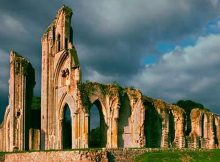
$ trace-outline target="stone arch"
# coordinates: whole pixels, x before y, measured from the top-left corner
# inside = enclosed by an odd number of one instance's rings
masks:
[[[169,128],[168,137],[169,147],[173,147],[173,143],[175,138],[175,130],[176,132],[175,128],[175,124],[174,115],[172,111],[170,109],[169,111]]]
[[[63,112],[62,128],[62,143],[63,149],[68,149],[72,148],[72,122],[71,124],[72,119],[70,109],[68,105],[69,104],[66,104],[63,109],[64,109]]]
[[[149,102],[145,102],[144,104],[145,108],[145,115],[144,130],[146,139],[145,142],[145,147],[152,148],[159,148],[161,144],[162,136],[162,119],[160,115],[155,107],[153,103]]]
[[[107,128],[106,118],[107,118],[104,113],[105,109],[104,111],[103,104],[99,101],[101,100],[97,99],[96,100],[92,102],[91,106],[89,108],[89,114],[88,127],[89,131],[88,140],[89,147],[106,147],[107,145],[107,132],[108,126]],[[91,115],[90,111],[93,105],[95,105],[97,108],[99,112],[100,123],[99,127],[94,130],[94,133],[92,129],[90,132],[91,123],[92,124],[90,120],[91,120]],[[99,136],[97,137],[100,138],[100,141],[97,141],[99,140],[95,139],[95,136]],[[98,142],[100,143],[95,145],[93,145],[97,142]]]
[[[77,114],[77,109],[76,104],[72,96],[67,93],[64,93],[60,100],[59,105],[58,103],[57,114],[58,118],[57,129],[58,139],[59,143],[58,144],[58,148],[62,149],[63,147],[63,123],[65,110],[65,106],[68,105],[70,111],[71,123],[72,130],[71,133],[71,140],[72,144],[71,148],[75,148],[77,146],[73,145],[75,144],[75,132],[74,128],[75,128],[77,123],[74,123],[74,119],[76,114]]]
[[[127,94],[126,93],[124,97],[123,97],[121,106],[119,110],[119,114],[118,127],[118,146],[123,148],[123,146],[124,148],[129,141],[130,141],[129,136],[130,138],[131,134],[129,127],[129,121],[131,117],[132,112],[130,104],[130,101]]]
[[[58,86],[58,80],[61,69],[63,67],[64,63],[68,58],[69,54],[68,52],[64,52],[63,55],[62,53],[56,64],[55,71],[54,70],[54,75],[55,81],[54,79],[55,86]]]
[[[104,101],[100,99],[104,96],[100,96],[94,95],[93,96],[89,96],[89,98],[91,105],[96,102],[99,102],[100,103],[100,107],[102,111],[105,121],[106,123],[107,121],[107,119],[108,115],[107,110],[106,110]],[[89,114],[90,106],[89,107],[85,107],[85,112]]]

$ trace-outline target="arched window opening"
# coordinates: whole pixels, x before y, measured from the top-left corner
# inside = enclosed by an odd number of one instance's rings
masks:
[[[217,126],[215,122],[215,118],[213,118],[213,123],[212,121],[213,126],[214,140],[216,145],[219,146],[217,132]]]
[[[63,137],[62,135],[63,141],[63,149],[68,149],[72,148],[72,124],[71,124],[72,122],[70,109],[68,105],[66,104],[64,108],[63,120],[62,127],[63,135],[62,133]]]
[[[69,48],[68,47],[68,40],[69,39],[65,38],[65,49]]]
[[[173,147],[173,143],[175,138],[175,125],[174,116],[171,110],[169,113],[169,134],[168,132],[169,140],[169,146],[172,147]]]
[[[95,148],[106,147],[107,133],[107,127],[104,118],[101,108],[101,105],[99,101],[96,101],[90,108],[89,125],[89,147]]]
[[[146,142],[145,147],[154,148],[159,148],[161,146],[162,132],[162,119],[160,115],[157,111],[156,109],[151,102],[144,102],[145,110],[145,114],[144,129],[146,140]]]
[[[202,115],[201,124],[200,123],[201,131],[201,137],[204,138],[204,115]]]
[[[122,148],[124,147],[128,147],[130,146],[129,144],[131,140],[132,142],[131,137],[131,133],[130,129],[131,131],[129,124],[129,119],[131,115],[131,109],[129,100],[127,95],[125,95],[122,100],[122,104],[119,110],[119,114],[118,135],[118,146]]]
[[[60,34],[58,34],[57,43],[57,45],[58,53],[61,49],[61,43]]]
[[[53,39],[53,43],[55,43],[55,27],[53,27],[52,35]]]

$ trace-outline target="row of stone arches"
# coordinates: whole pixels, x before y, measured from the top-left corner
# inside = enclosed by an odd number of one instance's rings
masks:
[[[88,131],[88,147],[93,148],[97,148],[104,147],[106,146],[107,138],[107,125],[105,122],[104,116],[102,111],[101,104],[99,100],[97,100],[90,106],[89,110]],[[61,132],[62,136],[62,145],[63,149],[71,149],[72,147],[73,139],[72,132],[74,132],[74,128],[73,126],[74,124],[71,116],[71,110],[68,104],[66,103],[63,109],[63,113],[62,126]]]
[[[174,105],[166,104],[160,100],[156,100],[152,102],[145,102],[146,109],[145,110],[145,124],[144,122],[145,127],[144,132],[145,132],[146,142],[145,146],[152,148],[166,147],[183,148],[219,148],[220,136],[219,121],[219,117],[212,113],[206,110],[196,108],[192,110],[190,117],[191,117],[191,121],[190,126],[192,129],[188,135],[187,130],[186,124],[188,126],[186,118],[185,112],[178,107]]]
[[[107,136],[109,127],[106,122],[105,116],[101,102],[97,99],[92,103],[88,109],[88,147],[91,148],[100,148],[107,147]],[[120,110],[119,108],[118,129],[118,147],[129,147],[130,138],[131,134],[131,127],[129,127],[129,120],[132,114],[128,96],[125,96],[123,100],[123,105],[122,103]],[[73,134],[75,125],[73,117],[74,115],[72,114],[70,106],[66,103],[65,103],[62,109],[63,109],[63,115],[61,123],[62,123],[61,136],[62,140],[61,148],[65,149],[69,149],[72,148],[72,143],[73,143],[75,139]],[[79,125],[82,126],[84,125]]]
[[[174,117],[173,113],[170,111],[164,112],[163,111],[161,116],[154,107],[149,107],[151,108],[146,109],[145,116],[145,128],[144,130],[146,139],[145,143],[145,147],[151,148],[168,147],[175,147],[174,142],[177,142],[175,141],[176,135],[176,131]],[[166,129],[166,133],[165,131]]]
[[[107,131],[108,127],[105,121],[103,112],[102,111],[102,106],[99,100],[95,100],[88,109],[89,113],[88,128],[88,147],[91,148],[95,147],[96,148],[106,147],[107,141]],[[162,130],[162,126],[163,122],[161,117],[156,110],[152,107],[147,109],[145,113],[145,129],[144,134],[147,139],[144,146],[154,148],[161,147],[162,135],[163,134]],[[126,94],[122,100],[122,104],[119,110],[118,129],[118,147],[121,148],[125,147],[129,147],[129,143],[131,140],[131,127],[129,127],[129,122],[132,112],[128,96]],[[65,104],[64,108],[63,119],[62,138],[63,144],[62,142],[63,149],[70,149],[72,146],[72,135],[73,129],[72,124],[71,113],[68,104]],[[169,116],[168,118],[169,122],[168,128],[169,126],[168,137],[168,147],[172,147],[172,143],[173,143],[175,138],[174,117],[172,112],[168,112]]]

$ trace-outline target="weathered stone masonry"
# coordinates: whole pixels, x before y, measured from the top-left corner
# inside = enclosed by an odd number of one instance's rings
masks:
[[[0,131],[0,147],[2,151],[6,151],[21,150],[29,149],[28,138],[28,133],[30,126],[31,128],[30,104],[33,93],[33,88],[35,84],[34,74],[34,70],[29,62],[15,52],[12,51],[10,54],[10,68],[9,91],[9,104],[6,110],[3,123],[2,123]]]
[[[21,56],[11,51],[10,58],[9,100],[9,104],[6,109],[3,123],[0,126],[0,151],[28,150],[51,149],[80,148],[86,148],[90,147],[90,110],[93,104],[98,107],[100,115],[100,133],[101,147],[110,148],[144,148],[142,147],[154,148],[220,148],[220,116],[211,112],[197,108],[192,110],[190,117],[191,125],[191,131],[189,135],[185,132],[188,119],[184,110],[178,106],[167,103],[163,101],[144,96],[141,91],[131,88],[123,88],[118,85],[114,84],[103,85],[98,83],[82,82],[80,66],[76,50],[73,44],[73,36],[71,22],[72,10],[64,5],[58,12],[54,20],[43,35],[41,40],[42,46],[41,107],[41,116],[39,120],[34,115],[36,111],[31,106],[34,84],[35,86],[34,71],[30,63]],[[70,125],[66,125],[65,114],[68,107],[70,111]],[[68,135],[65,134],[67,127],[71,129]],[[38,120],[42,121],[40,125],[35,124]]]

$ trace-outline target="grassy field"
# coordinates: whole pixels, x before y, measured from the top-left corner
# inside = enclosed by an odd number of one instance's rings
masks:
[[[154,152],[149,152],[139,156],[135,158],[135,162],[220,162],[220,150],[218,149],[215,150],[210,150],[192,151],[188,150],[178,151],[172,151]]]

